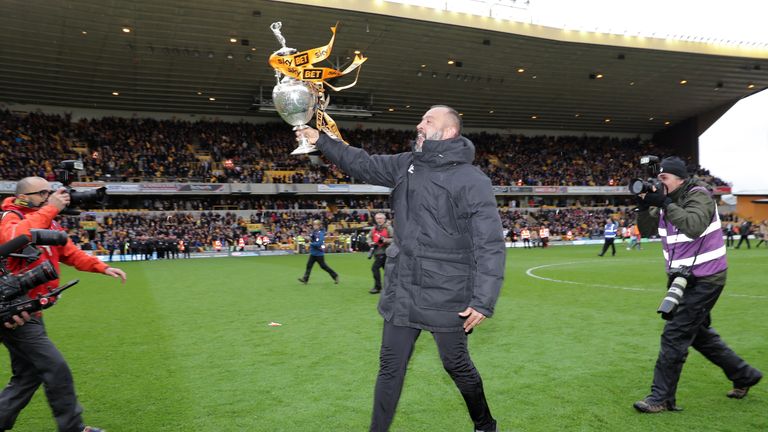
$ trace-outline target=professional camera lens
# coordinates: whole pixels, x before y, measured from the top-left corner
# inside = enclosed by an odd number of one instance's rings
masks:
[[[17,278],[19,287],[25,292],[33,288],[46,282],[54,280],[58,278],[58,274],[50,261],[45,261],[40,265],[22,274],[14,276]]]
[[[687,287],[687,279],[681,276],[677,276],[673,280],[662,302],[657,311],[658,313],[662,314],[662,319],[669,320],[676,310],[683,297],[685,288]]]
[[[647,183],[641,179],[638,178],[631,180],[628,187],[630,192],[635,195],[648,191]]]
[[[31,229],[32,238],[31,243],[38,245],[52,245],[61,246],[66,244],[68,239],[66,232],[46,229]]]
[[[44,263],[20,275],[7,275],[0,277],[0,301],[6,301],[23,295],[32,288],[49,281],[54,280],[59,276],[52,265],[49,261],[45,261]]]
[[[74,206],[86,203],[96,203],[100,202],[107,196],[106,187],[99,187],[101,188],[83,191],[70,190],[70,203]]]

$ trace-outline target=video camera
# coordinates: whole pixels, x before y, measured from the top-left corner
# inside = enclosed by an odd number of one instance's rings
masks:
[[[68,237],[64,231],[42,230],[31,230],[31,236],[21,235],[7,242],[0,245],[0,322],[14,322],[12,317],[23,312],[33,312],[48,308],[54,305],[57,297],[61,292],[78,283],[80,280],[73,280],[64,285],[31,299],[27,297],[27,293],[35,287],[58,278],[58,274],[50,261],[46,261],[41,264],[18,275],[11,274],[7,267],[7,259],[11,257],[23,259],[28,263],[32,263],[38,260],[41,253],[36,246],[60,246],[66,244]]]
[[[663,185],[662,183],[657,177],[660,171],[660,158],[652,155],[645,155],[640,158],[640,163],[645,166],[648,178],[644,180],[637,178],[631,180],[628,186],[630,192],[635,195],[651,192],[654,187],[658,190],[662,189]]]
[[[78,191],[72,188],[70,185],[76,176],[76,171],[84,171],[83,161],[79,160],[65,160],[60,163],[60,168],[56,171],[57,181],[61,183],[67,190],[70,196],[70,205],[59,213],[65,215],[76,216],[80,214],[80,210],[75,207],[80,205],[86,205],[92,203],[99,205],[105,205],[107,202],[107,194],[105,186],[84,191]]]

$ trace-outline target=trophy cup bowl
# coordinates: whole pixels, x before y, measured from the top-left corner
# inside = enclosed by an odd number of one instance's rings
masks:
[[[311,83],[294,79],[285,75],[273,89],[272,95],[275,109],[285,122],[294,126],[293,130],[296,131],[309,127],[306,124],[313,118],[318,98],[318,92],[315,86]],[[317,151],[314,145],[310,144],[306,137],[302,137],[298,139],[299,145],[290,155],[295,155],[311,153]]]

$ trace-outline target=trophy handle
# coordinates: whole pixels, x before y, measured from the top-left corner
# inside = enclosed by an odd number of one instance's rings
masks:
[[[314,145],[310,143],[308,139],[304,135],[296,140],[300,144],[295,150],[291,152],[291,155],[296,155],[314,153],[318,151]],[[292,129],[295,131],[308,128],[308,125],[302,125],[296,126]]]

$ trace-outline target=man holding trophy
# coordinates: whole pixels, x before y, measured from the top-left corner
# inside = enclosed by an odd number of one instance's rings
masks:
[[[476,152],[473,143],[461,135],[462,125],[461,117],[454,109],[441,105],[432,106],[424,115],[418,126],[413,151],[392,155],[370,155],[362,149],[346,145],[332,120],[323,111],[328,99],[313,102],[312,91],[321,91],[324,79],[340,76],[358,67],[366,59],[358,55],[345,71],[314,67],[308,59],[326,58],[334,39],[326,46],[299,53],[285,46],[285,40],[279,32],[280,22],[271,27],[283,48],[270,56],[270,64],[276,71],[278,84],[273,91],[275,106],[283,119],[294,126],[301,146],[293,154],[307,153],[317,149],[345,172],[370,184],[392,188],[391,203],[395,219],[394,240],[386,250],[385,283],[377,308],[384,319],[379,372],[374,393],[374,403],[370,431],[381,432],[389,430],[403,386],[406,371],[415,343],[422,330],[430,331],[437,344],[443,365],[463,396],[476,431],[497,431],[497,426],[486,401],[481,378],[469,356],[467,340],[473,328],[492,315],[503,282],[506,252],[501,222],[489,178],[471,163]],[[321,136],[318,130],[304,126],[316,108],[317,127],[325,133]]]
[[[396,221],[394,240],[387,249],[385,271],[387,276],[378,309],[384,320],[379,372],[375,390],[371,431],[387,431],[391,423],[402,388],[406,369],[416,341],[422,330],[430,331],[436,341],[443,365],[461,392],[476,431],[496,431],[496,424],[486,401],[481,378],[469,356],[467,337],[474,327],[492,314],[503,280],[506,254],[501,222],[489,178],[471,164],[475,153],[474,145],[460,134],[462,121],[454,109],[444,106],[433,106],[424,116],[418,127],[413,151],[394,155],[369,155],[364,150],[347,145],[311,128],[297,130],[297,136],[305,138],[342,170],[367,183],[392,188],[391,201]]]

